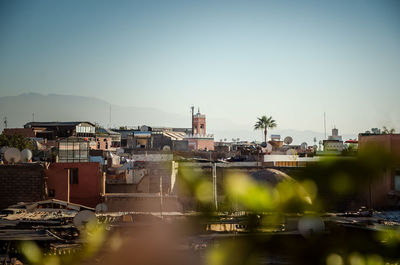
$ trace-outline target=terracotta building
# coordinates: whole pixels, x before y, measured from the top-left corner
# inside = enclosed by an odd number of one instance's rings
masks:
[[[192,132],[191,134],[186,136],[185,138],[188,142],[188,146],[190,150],[204,150],[209,151],[214,150],[214,139],[213,135],[209,134],[207,134],[206,129],[206,117],[205,115],[200,113],[200,110],[198,110],[198,113],[194,114],[193,111],[193,106],[192,109]]]
[[[53,198],[69,202],[80,204],[87,206],[94,207],[101,201],[101,195],[104,191],[104,181],[100,163],[96,162],[76,162],[74,163],[52,163],[45,172],[45,177],[47,178],[48,194],[49,198]]]
[[[114,150],[116,148],[112,148],[112,138],[110,137],[106,137],[96,136],[96,143],[94,147],[93,145],[93,149],[102,150],[108,150],[112,149]]]

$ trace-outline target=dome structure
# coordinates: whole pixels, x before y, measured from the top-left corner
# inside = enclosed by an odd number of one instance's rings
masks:
[[[291,202],[294,203],[295,201],[305,203],[311,205],[312,201],[311,197],[307,191],[305,190],[303,186],[294,179],[285,173],[276,169],[267,168],[269,169],[266,169],[251,173],[250,175],[253,179],[261,184],[266,184],[271,187],[275,188],[281,183],[287,183],[290,185],[285,185],[278,187],[278,191],[285,193],[289,190],[286,189],[292,189],[292,192],[288,192],[293,195],[291,198]]]
[[[285,173],[276,169],[273,169],[269,168],[263,170],[254,172],[250,174],[251,177],[257,181],[268,183],[270,186],[274,187],[279,183],[285,181],[296,182],[295,180]]]

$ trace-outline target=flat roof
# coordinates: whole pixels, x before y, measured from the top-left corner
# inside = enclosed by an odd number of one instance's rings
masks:
[[[82,123],[87,123],[93,126],[95,126],[94,124],[88,121],[75,121],[63,122],[54,121],[50,122],[29,122],[24,125],[24,127],[30,126],[31,127],[42,127],[61,126],[74,126],[78,125]]]

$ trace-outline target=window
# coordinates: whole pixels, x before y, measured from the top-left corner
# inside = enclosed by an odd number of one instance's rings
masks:
[[[100,142],[98,142],[97,145],[97,149],[100,149]]]
[[[78,168],[70,168],[69,171],[69,176],[70,184],[77,184],[79,183]]]
[[[55,190],[53,189],[49,189],[49,194],[48,192],[49,197],[55,197]]]

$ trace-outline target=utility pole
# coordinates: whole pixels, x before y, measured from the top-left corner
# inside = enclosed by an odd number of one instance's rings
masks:
[[[216,172],[217,170],[215,161],[212,165],[212,169],[213,183],[213,197],[215,206],[215,210],[218,211],[218,206],[217,189],[217,176]]]
[[[325,137],[324,135],[324,140],[326,140],[326,114],[324,111],[324,131]]]
[[[163,192],[162,179],[162,175],[160,175],[160,215],[163,220]]]
[[[70,181],[71,175],[71,169],[67,169],[67,203],[70,203],[70,183],[71,179]]]
[[[109,113],[109,129],[111,129],[111,106],[110,104]]]

